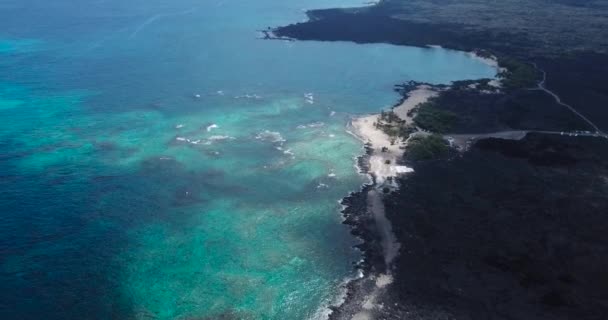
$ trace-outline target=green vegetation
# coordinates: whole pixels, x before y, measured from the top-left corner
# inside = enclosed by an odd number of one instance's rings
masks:
[[[499,74],[502,78],[502,83],[505,89],[515,89],[536,87],[539,78],[539,74],[535,68],[531,65],[515,59],[509,58],[501,58],[499,61],[499,67],[507,69]]]
[[[422,129],[437,133],[444,133],[451,129],[453,125],[457,122],[458,116],[452,112],[439,109],[434,101],[429,101],[419,105],[417,108],[417,113],[414,119],[415,124]]]
[[[406,151],[406,155],[412,160],[416,161],[438,159],[446,156],[449,152],[449,146],[442,136],[437,134],[432,134],[432,135],[412,137],[409,141]]]
[[[398,138],[406,139],[409,138],[410,134],[416,131],[416,128],[412,126],[406,124],[406,122],[400,118],[392,111],[382,111],[379,120],[375,125],[378,128],[391,137],[395,140]]]

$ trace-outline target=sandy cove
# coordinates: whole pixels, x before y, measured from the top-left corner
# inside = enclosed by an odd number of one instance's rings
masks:
[[[390,187],[397,187],[391,178],[396,176],[400,173],[412,172],[412,170],[404,166],[399,166],[395,164],[403,153],[406,143],[402,141],[395,141],[391,143],[392,138],[373,125],[379,121],[379,115],[369,115],[353,119],[352,126],[355,135],[368,145],[372,149],[369,159],[369,174],[373,177],[377,187],[389,186]]]
[[[391,137],[374,125],[379,122],[380,114],[375,114],[354,118],[351,122],[353,133],[363,141],[369,145],[372,150],[369,160],[369,173],[374,177],[377,189],[381,189],[385,187],[396,188],[398,187],[393,179],[399,175],[414,171],[410,168],[397,164],[404,152],[407,142],[399,138]],[[394,113],[408,124],[414,123],[411,111],[418,105],[437,95],[436,91],[432,90],[430,86],[424,85],[420,85],[416,89],[411,91],[405,99],[398,105],[393,108]]]

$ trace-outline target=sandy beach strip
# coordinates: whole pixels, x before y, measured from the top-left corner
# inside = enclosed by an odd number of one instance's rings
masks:
[[[375,178],[376,187],[380,188],[388,186],[396,188],[397,186],[391,178],[395,177],[401,173],[411,172],[412,169],[402,166],[396,165],[397,161],[403,154],[406,143],[399,138],[394,138],[389,136],[381,130],[376,128],[374,124],[378,122],[380,115],[369,115],[353,119],[351,123],[354,134],[371,147],[372,151],[369,158],[369,173]]]
[[[369,172],[375,179],[377,189],[382,189],[385,187],[396,188],[398,187],[393,178],[401,174],[412,172],[411,168],[397,164],[403,155],[407,142],[400,137],[391,137],[375,125],[380,121],[380,114],[373,114],[354,118],[351,122],[353,133],[365,143],[369,144],[372,150],[369,160]],[[420,85],[415,89],[410,91],[400,104],[396,105],[392,110],[398,117],[405,121],[408,125],[413,124],[413,114],[410,113],[416,106],[427,101],[431,98],[436,96],[438,92],[428,85]]]
[[[393,108],[393,112],[400,118],[408,124],[413,124],[413,116],[408,115],[416,106],[429,100],[429,99],[438,95],[438,92],[434,90],[428,85],[420,85],[415,89],[408,93],[408,97],[405,99],[398,105]]]

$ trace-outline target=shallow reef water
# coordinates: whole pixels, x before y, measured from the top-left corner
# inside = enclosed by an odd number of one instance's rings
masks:
[[[266,41],[259,39],[258,29],[305,20],[303,9],[362,4],[356,1],[296,1],[194,1],[190,0],[74,1],[4,0],[0,6],[0,214],[0,319],[232,319],[306,319],[318,317],[338,295],[345,280],[356,275],[352,265],[361,255],[351,247],[358,242],[341,223],[339,200],[368,180],[354,170],[354,157],[362,152],[361,143],[346,133],[345,125],[352,115],[379,111],[398,100],[392,85],[409,80],[444,83],[454,80],[494,76],[494,70],[463,53],[445,50],[345,43]]]

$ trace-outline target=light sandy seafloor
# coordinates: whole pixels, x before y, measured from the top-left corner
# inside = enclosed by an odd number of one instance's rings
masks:
[[[376,281],[376,289],[368,295],[361,306],[361,311],[352,316],[352,320],[365,320],[372,319],[372,310],[379,307],[376,300],[381,290],[392,282],[391,263],[398,254],[400,246],[394,234],[390,222],[386,217],[383,199],[383,188],[397,189],[398,185],[393,178],[414,171],[410,167],[398,165],[398,160],[402,157],[408,141],[391,137],[375,126],[380,117],[378,113],[354,118],[351,123],[353,133],[371,148],[368,173],[375,179],[374,189],[369,192],[367,196],[368,210],[372,215],[380,233],[384,259],[387,266],[387,273],[378,275]],[[427,85],[421,85],[409,93],[407,98],[393,108],[394,113],[408,124],[413,123],[413,117],[407,113],[420,104],[437,95],[437,92]]]

